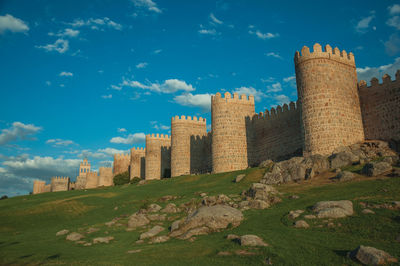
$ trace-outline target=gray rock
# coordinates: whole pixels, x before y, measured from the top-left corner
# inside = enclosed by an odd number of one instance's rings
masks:
[[[170,228],[171,233],[172,232],[178,229],[180,224],[182,221],[183,220],[177,220],[173,222]]]
[[[255,235],[244,235],[240,237],[240,245],[243,246],[268,246],[268,244],[264,242],[261,238]]]
[[[170,203],[168,204],[167,204],[165,208],[161,210],[161,212],[168,213],[176,213],[180,211],[179,208],[178,209],[174,203]]]
[[[309,228],[309,224],[305,221],[303,220],[299,220],[295,222],[294,227],[297,228]]]
[[[364,214],[375,214],[375,212],[369,209],[363,209],[362,212]]]
[[[136,213],[132,215],[131,215],[128,221],[128,227],[131,228],[135,228],[140,227],[146,225],[150,223],[150,221],[145,215],[145,214],[140,213]]]
[[[212,232],[209,227],[203,226],[202,227],[198,227],[191,229],[183,234],[177,237],[180,239],[188,239],[192,242],[195,238],[193,238],[193,236],[200,235],[206,235]]]
[[[355,163],[359,162],[360,158],[351,152],[349,148],[347,147],[343,147],[343,150],[338,152],[339,153],[334,153],[329,157],[330,161],[330,167],[333,168],[340,168],[346,166],[351,165]]]
[[[213,206],[204,206],[195,211],[188,216],[185,221],[179,224],[179,228],[171,232],[171,237],[176,237],[182,235],[191,230],[197,228],[202,228],[199,233],[202,233],[206,231],[203,227],[209,228],[208,232],[213,232],[218,231],[225,228],[229,225],[235,227],[239,225],[243,219],[243,215],[241,211],[226,205],[217,205]],[[198,232],[194,232],[195,235]]]
[[[361,245],[349,254],[351,258],[356,259],[360,262],[365,265],[380,265],[388,263],[394,263],[398,262],[396,258],[392,257],[391,255],[384,251],[377,249],[373,247],[363,246]]]
[[[248,204],[247,206],[252,209],[265,209],[270,207],[270,204],[268,202],[261,200],[251,200],[247,202],[249,203]]]
[[[56,235],[57,236],[61,236],[69,233],[69,230],[65,229],[62,230],[57,232]]]
[[[354,179],[354,174],[352,172],[348,171],[341,171],[343,172],[339,172],[338,174],[335,178],[340,181],[349,181],[353,179]]]
[[[158,234],[164,230],[165,230],[165,228],[158,225],[155,226],[148,231],[144,233],[143,232],[140,236],[140,240],[142,240],[156,236]]]
[[[266,168],[271,166],[275,163],[271,160],[269,159],[267,160],[266,160],[260,163],[259,166],[261,168]]]
[[[353,205],[351,201],[347,200],[342,200],[340,201],[323,201],[316,203],[313,207],[313,211],[317,213],[316,214],[318,218],[342,218],[353,214]]]
[[[72,234],[71,232],[68,236],[67,234],[66,240],[73,241],[77,241],[85,237],[81,234],[74,232]]]
[[[365,165],[362,170],[363,173],[370,177],[375,176],[388,172],[392,170],[392,166],[389,163],[385,162],[372,162]]]
[[[140,180],[137,184],[138,186],[143,185],[147,183],[146,180]]]
[[[100,230],[99,228],[95,228],[91,227],[87,230],[87,234],[90,234],[96,232]]]
[[[236,177],[234,181],[236,182],[234,183],[239,183],[246,175],[245,174],[241,174],[237,176]]]
[[[166,219],[166,214],[149,214],[148,216],[147,214],[147,218],[151,221],[165,221]]]
[[[106,236],[108,237],[102,237],[94,238],[93,240],[93,244],[104,243],[108,243],[112,240],[114,240],[114,237],[110,236]]]
[[[304,211],[305,210],[297,210],[293,211],[290,211],[288,217],[291,219],[295,219],[299,217]]]
[[[207,195],[207,194],[203,192],[204,193],[200,193],[200,197],[206,197]]]
[[[139,249],[135,249],[137,250],[131,250],[127,251],[128,254],[132,254],[141,252],[143,250]]]
[[[165,235],[163,236],[157,236],[153,237],[149,243],[161,243],[165,242],[169,240],[169,237]]]
[[[277,194],[277,192],[275,188],[269,185],[264,184],[260,183],[253,183],[251,187],[246,193],[247,196],[253,198],[251,199],[268,201],[271,195],[276,194]]]
[[[157,212],[161,210],[162,208],[160,205],[156,204],[152,203],[154,204],[150,204],[147,209],[148,212]]]

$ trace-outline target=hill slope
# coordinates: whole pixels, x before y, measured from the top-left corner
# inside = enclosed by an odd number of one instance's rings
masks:
[[[17,197],[0,201],[0,264],[6,265],[37,264],[98,265],[225,265],[261,264],[268,258],[276,265],[358,265],[346,256],[347,252],[354,249],[359,245],[368,245],[384,250],[396,257],[400,257],[400,243],[395,240],[400,233],[400,217],[399,210],[383,208],[373,209],[376,214],[363,214],[360,202],[375,204],[389,203],[400,200],[400,179],[387,177],[369,178],[360,176],[351,182],[336,183],[329,180],[327,176],[321,176],[311,182],[283,185],[277,187],[281,194],[282,202],[264,210],[249,210],[243,212],[245,219],[239,227],[203,236],[198,236],[194,242],[184,240],[172,239],[164,243],[154,244],[136,244],[140,234],[148,229],[126,231],[127,217],[150,203],[155,202],[163,207],[171,201],[179,205],[192,199],[201,200],[199,192],[205,192],[209,195],[217,195],[223,193],[227,195],[239,194],[261,178],[265,169],[253,168],[242,171],[212,175],[186,176],[151,182],[142,186],[132,185],[80,191],[59,192]],[[306,229],[293,228],[293,222],[287,215],[289,211],[300,209],[306,210],[304,214],[311,214],[310,207],[319,201],[347,199],[353,201],[355,214],[350,217],[331,221],[334,225],[326,226],[330,222],[319,219],[309,220],[310,228]],[[90,228],[98,228],[99,231],[85,235],[85,241],[101,236],[112,236],[116,239],[107,244],[97,244],[90,246],[84,246],[65,240],[65,236],[56,236],[56,232],[66,228],[71,232],[85,232]],[[264,239],[270,246],[259,248],[244,248],[224,237],[228,234],[254,234]],[[234,251],[246,249],[256,255],[235,255],[221,256],[217,254],[221,251]],[[170,221],[158,222],[168,229],[173,220],[185,215],[181,214],[169,214]],[[109,227],[104,224],[119,216],[121,225]],[[239,173],[245,173],[246,177],[239,183],[231,182]],[[164,195],[174,195],[179,197],[167,202],[159,201]],[[141,252],[131,254],[127,251],[141,249]],[[299,199],[289,198],[294,194],[299,195]],[[166,229],[162,234],[168,234]]]

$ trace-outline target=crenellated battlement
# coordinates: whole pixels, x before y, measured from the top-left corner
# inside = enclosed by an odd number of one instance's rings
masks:
[[[114,154],[114,160],[122,160],[127,159],[131,156],[130,155],[129,153],[125,154],[125,153],[123,154]]]
[[[370,86],[368,86],[366,81],[363,80],[359,81],[358,86],[359,90],[366,89],[380,88],[380,87],[388,85],[396,85],[393,83],[400,83],[400,70],[397,70],[396,75],[395,73],[395,78],[396,79],[392,80],[390,75],[387,74],[383,75],[382,79],[382,83],[379,83],[379,80],[375,77],[373,77],[370,81]]]
[[[69,180],[69,177],[65,177],[55,176],[57,177],[52,177],[52,182],[53,180],[56,181],[58,180],[59,181],[65,181]]]
[[[278,105],[276,108],[272,108],[269,110],[264,111],[266,112],[261,112],[257,114],[254,114],[252,118],[251,119],[252,121],[263,120],[272,119],[277,118],[283,115],[297,111],[299,103],[297,101],[296,103],[292,101],[288,104],[284,104],[283,106]]]
[[[134,152],[145,152],[146,149],[143,147],[134,147],[130,149],[131,153]]]
[[[153,134],[155,133],[146,135],[146,139],[151,140],[171,140],[171,137],[169,135],[165,134],[166,135],[162,134],[161,135],[157,133],[158,134]]]
[[[219,92],[210,98],[212,103],[223,102],[230,103],[243,104],[247,104],[254,105],[254,96],[252,95],[247,96],[246,94],[239,95],[238,93],[234,93],[232,98],[232,94],[228,92],[225,92],[223,97]]]
[[[336,46],[334,49],[328,44],[324,47],[324,51],[323,52],[322,47],[319,43],[315,43],[313,47],[313,52],[311,52],[309,47],[305,46],[301,49],[301,53],[298,51],[295,52],[294,60],[296,65],[308,60],[325,58],[326,59],[330,59],[342,63],[350,65],[355,67],[355,60],[353,52],[348,53],[344,50],[340,51]]]
[[[191,116],[184,117],[186,116],[182,115],[181,117],[177,116],[171,118],[171,123],[176,123],[180,122],[187,123],[197,123],[206,124],[206,119],[201,117],[197,118],[196,116],[191,117]]]

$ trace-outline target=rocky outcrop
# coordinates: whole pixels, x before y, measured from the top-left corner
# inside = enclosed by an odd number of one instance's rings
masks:
[[[345,181],[349,181],[354,179],[354,174],[352,172],[346,171],[342,171],[340,172],[336,175],[335,179],[342,182]]]
[[[229,206],[223,205],[216,205],[212,206],[205,206],[201,207],[197,210],[191,214],[183,221],[179,223],[178,228],[172,231],[170,235],[172,237],[177,237],[183,239],[187,239],[195,235],[206,234],[218,231],[225,228],[229,225],[235,227],[239,225],[243,219],[243,214],[238,210]]]
[[[106,236],[108,237],[102,237],[94,238],[93,240],[93,244],[104,243],[108,243],[112,240],[114,240],[114,237],[110,236]]]
[[[351,201],[347,200],[343,200],[339,201],[322,201],[315,204],[312,209],[316,214],[317,218],[341,218],[349,216],[353,214],[353,205]]]
[[[295,228],[309,228],[309,224],[305,221],[303,220],[299,220],[295,222],[294,225]]]
[[[389,172],[392,170],[392,166],[389,163],[385,162],[381,161],[383,162],[374,162],[368,163],[363,167],[362,171],[365,175],[370,176],[370,177],[379,175],[384,173]]]
[[[179,208],[177,208],[177,207],[174,203],[171,203],[167,204],[165,208],[161,210],[161,212],[168,213],[175,213],[180,212]]]
[[[69,233],[69,230],[65,229],[62,230],[57,232],[56,235],[57,236],[59,236],[64,235]]]
[[[140,240],[142,240],[156,236],[158,234],[164,230],[165,228],[158,225],[155,226],[148,231],[144,233],[143,232],[140,236]]]
[[[239,183],[245,176],[245,174],[241,174],[237,176],[236,177],[234,180],[235,183]]]
[[[375,248],[373,247],[363,246],[361,245],[354,250],[349,254],[351,258],[358,260],[360,262],[365,265],[382,265],[388,263],[395,263],[399,261],[386,252]]]
[[[77,241],[85,237],[83,235],[76,232],[72,232],[74,233],[69,233],[71,234],[67,235],[66,240],[73,241]]]
[[[150,220],[144,215],[146,214],[138,213],[138,212],[132,215],[131,215],[128,221],[128,228],[135,228],[140,227],[146,225],[150,223]]]
[[[240,237],[240,245],[243,246],[268,246],[268,244],[264,242],[261,238],[255,235],[244,235]]]

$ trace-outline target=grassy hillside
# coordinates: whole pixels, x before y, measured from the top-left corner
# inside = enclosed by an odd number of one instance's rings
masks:
[[[373,209],[377,214],[362,214],[359,202],[378,203],[389,203],[396,200],[400,202],[400,179],[384,177],[373,179],[359,176],[355,181],[339,183],[328,180],[329,174],[311,182],[278,186],[283,201],[266,210],[252,210],[244,211],[245,219],[239,227],[204,236],[198,236],[194,242],[174,239],[158,244],[136,244],[140,233],[149,229],[127,232],[125,226],[108,227],[104,224],[116,217],[121,217],[120,223],[127,224],[127,217],[142,207],[154,202],[162,206],[172,201],[178,205],[194,198],[200,201],[199,192],[205,192],[209,195],[225,194],[230,195],[239,193],[261,178],[264,169],[253,168],[242,171],[213,175],[185,176],[159,181],[154,181],[141,186],[131,185],[81,191],[60,192],[18,197],[0,201],[0,265],[36,265],[40,264],[93,265],[241,265],[261,264],[269,257],[274,265],[358,265],[346,257],[346,253],[360,245],[369,245],[386,251],[396,257],[400,257],[400,243],[395,240],[400,233],[400,210]],[[306,213],[311,213],[310,206],[320,200],[340,200],[348,199],[353,201],[355,213],[352,217],[333,220],[334,226],[329,228],[324,220],[309,220],[311,227],[307,229],[296,229],[287,215],[290,210],[305,209]],[[216,254],[221,251],[232,251],[243,249],[238,244],[225,239],[226,234],[256,234],[269,243],[268,247],[244,249],[257,254],[222,256]],[[65,236],[56,236],[56,232],[65,229],[78,232],[85,232],[90,227],[99,228],[99,231],[85,236],[87,241],[98,236],[112,236],[116,239],[108,244],[84,246],[65,240]],[[239,183],[231,182],[238,173],[246,173],[246,178]],[[175,200],[161,203],[160,198],[166,195],[180,196]],[[130,254],[126,251],[140,249],[140,253]],[[300,196],[299,200],[288,198],[292,194]],[[169,214],[170,220],[178,218],[178,214]],[[162,226],[169,227],[172,221],[164,221]],[[160,234],[168,234],[166,230]]]

